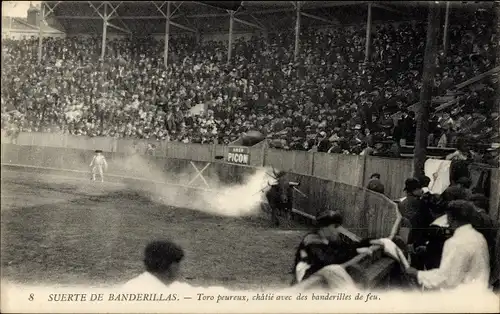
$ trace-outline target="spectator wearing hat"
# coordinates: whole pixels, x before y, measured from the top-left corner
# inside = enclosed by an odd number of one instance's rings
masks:
[[[405,198],[398,204],[398,208],[403,218],[401,227],[409,231],[407,243],[411,244],[413,243],[412,236],[412,230],[419,228],[419,225],[421,220],[419,216],[421,213],[421,204],[422,188],[421,184],[418,179],[414,178],[408,178],[405,182],[405,186],[404,190],[406,194]]]
[[[418,213],[420,205],[420,198],[422,195],[422,186],[419,180],[415,178],[409,178],[405,180],[405,185],[404,190],[406,194],[405,198],[399,203],[399,209],[402,216],[407,219],[411,221],[416,214]]]
[[[385,190],[385,188],[380,179],[381,177],[379,173],[375,173],[370,176],[370,179],[367,185],[367,189],[381,194],[384,194]]]
[[[150,291],[154,291],[158,289],[164,289],[169,286],[175,286],[176,287],[184,285],[188,288],[188,284],[182,284],[176,281],[179,273],[180,264],[184,257],[184,252],[182,248],[173,242],[161,240],[149,242],[144,251],[144,260],[145,272],[129,281],[123,286],[124,288],[139,289],[150,289]]]
[[[488,247],[485,238],[477,231],[471,225],[475,209],[472,203],[464,200],[457,200],[449,203],[446,210],[450,227],[454,231],[452,236],[445,242],[439,268],[423,271],[418,271],[412,267],[407,269],[408,274],[415,277],[420,285],[428,289],[451,289],[470,284],[482,289],[488,288],[489,284],[490,271]]]

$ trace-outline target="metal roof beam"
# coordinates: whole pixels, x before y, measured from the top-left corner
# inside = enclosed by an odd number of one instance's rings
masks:
[[[212,13],[213,14],[199,14],[189,15],[185,17],[192,18],[209,18],[222,17],[226,17],[230,15],[226,13],[220,13],[216,14]]]
[[[77,20],[101,20],[102,18],[98,16],[55,16],[55,18],[60,19]]]
[[[113,6],[109,1],[106,1],[109,6],[110,6],[112,10],[110,14],[107,15],[107,18],[109,18],[115,14],[120,5],[124,2],[122,1],[114,7]],[[117,16],[119,15],[117,14],[116,14]]]
[[[247,25],[261,30],[264,30],[264,28],[256,24],[246,21],[236,18],[234,18],[234,21],[239,22],[239,23]]]
[[[196,33],[198,32],[194,29],[177,23],[172,21],[170,21],[170,24],[179,28],[195,33]]]
[[[161,19],[166,19],[169,21],[169,25],[172,25],[182,29],[190,31],[190,32],[197,33],[195,29],[185,26],[175,22],[171,21],[172,18],[174,18],[173,13],[174,13],[178,10],[182,4],[182,2],[176,6],[176,10],[172,13],[168,12],[165,14],[162,9],[163,5],[164,5],[169,2],[167,1],[163,2],[161,6],[158,6],[155,1],[151,1],[155,6],[159,12],[163,15],[163,17],[159,17]],[[159,18],[155,17],[155,19]],[[179,15],[175,16],[176,17]]]
[[[98,14],[100,18],[104,20],[106,18],[99,12],[99,8],[104,4],[105,4],[105,2],[101,3],[101,4],[97,9],[91,1],[88,1],[88,2],[90,6],[90,7],[94,9],[94,12]]]
[[[131,34],[131,31],[124,28],[122,28],[113,24],[109,22],[107,22],[107,26],[109,26],[116,29],[121,31],[125,33]]]
[[[315,9],[333,7],[343,6],[354,5],[358,6],[356,5],[366,4],[373,1],[329,1],[320,5],[316,5],[315,6],[314,1],[308,2],[310,1],[304,1],[303,9]]]
[[[164,19],[167,17],[163,16],[120,16],[119,19],[126,20],[151,20],[160,19]],[[116,18],[118,18],[117,16]]]
[[[114,19],[125,20],[135,20],[133,19],[140,20],[148,20],[163,19],[166,17],[162,16],[116,16],[112,17],[109,17],[110,20]],[[83,20],[87,19],[88,20],[97,19],[101,19],[101,17],[97,16],[55,16],[55,18],[62,19],[67,19],[72,20],[70,19],[79,20]],[[177,15],[171,18],[179,17],[179,15]]]
[[[159,6],[155,3],[157,2],[151,1],[153,3],[159,13],[160,12],[163,16],[165,18],[169,18],[166,16],[168,15],[163,12],[162,8],[167,2],[168,4],[168,1],[164,1],[161,6]]]
[[[169,2],[170,1],[165,1],[159,6],[157,5],[155,1],[151,1],[155,6],[156,7],[158,12],[160,12],[163,16],[166,19],[168,14],[165,14],[162,9],[163,6]],[[177,5],[174,4],[175,8],[174,12],[173,12],[169,14],[169,18],[173,19],[181,15],[174,15],[180,8],[183,2],[182,2]]]
[[[264,29],[266,29],[266,28],[254,15],[250,14],[249,16],[260,26]]]
[[[374,2],[370,4],[374,7],[382,9],[400,14],[405,14],[404,12],[393,8],[386,5],[381,4]]]
[[[338,25],[339,24],[335,22],[318,16],[303,12],[300,13],[300,14],[307,17],[317,20],[322,21],[326,23],[334,25]]]
[[[235,16],[253,15],[260,14],[268,14],[284,12],[291,12],[296,10],[293,8],[283,8],[281,9],[274,9],[255,11],[241,11],[235,12]],[[229,14],[219,13],[209,13],[205,14],[199,14],[189,15],[185,17],[192,18],[201,18],[222,17],[227,17],[228,15]]]
[[[123,27],[123,28],[127,30],[130,35],[132,34],[132,32],[128,26],[124,21],[120,19],[116,19]]]
[[[51,7],[50,8],[49,4],[44,1],[42,1],[41,6],[45,6],[48,10],[48,12],[44,10],[44,16],[42,18],[44,19],[49,15],[54,12],[55,8],[63,1],[58,1]]]
[[[295,8],[284,8],[280,9],[272,9],[256,11],[243,11],[238,13],[237,15],[246,15],[255,14],[253,15],[260,14],[268,14],[284,12],[295,12]]]

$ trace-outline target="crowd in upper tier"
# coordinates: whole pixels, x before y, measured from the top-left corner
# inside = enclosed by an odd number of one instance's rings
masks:
[[[231,63],[227,65],[227,43],[214,41],[199,41],[185,35],[171,38],[168,68],[164,67],[162,41],[151,38],[108,39],[105,60],[100,60],[101,37],[45,38],[44,43],[42,64],[37,63],[38,39],[4,40],[2,59],[2,129],[12,136],[20,132],[64,132],[76,135],[129,137],[200,143],[228,144],[249,130],[257,130],[272,140],[272,147],[300,150],[316,149],[325,152],[358,154],[367,149],[376,150],[375,142],[394,141],[397,150],[399,143],[413,143],[416,130],[415,115],[408,107],[418,102],[421,89],[426,30],[426,22],[374,24],[369,63],[364,63],[365,25],[316,30],[304,29],[301,35],[301,56],[294,62],[294,43],[293,32],[254,36],[248,40],[235,39]],[[452,23],[449,28],[449,43],[446,54],[440,50],[433,91],[434,96],[443,95],[457,84],[495,67],[498,39],[491,12],[478,12],[467,15],[459,24]],[[431,114],[429,146],[456,147],[456,140],[467,135],[476,143],[499,142],[498,125],[498,102],[494,89],[497,79],[491,78],[461,89],[460,101],[445,110]]]

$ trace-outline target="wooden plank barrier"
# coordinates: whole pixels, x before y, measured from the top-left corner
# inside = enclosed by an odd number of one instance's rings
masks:
[[[413,164],[411,159],[396,159],[368,156],[316,153],[270,149],[261,144],[250,147],[250,166],[258,167],[263,166],[272,166],[278,169],[305,175],[309,175],[354,186],[365,187],[370,175],[374,173],[380,173],[382,182],[385,187],[385,195],[392,199],[396,199],[404,196],[403,187],[405,179],[411,176],[413,171]],[[2,143],[10,143],[14,142],[18,145],[27,146],[62,147],[89,150],[101,149],[105,152],[121,153],[128,155],[134,154],[145,155],[148,143],[156,145],[156,149],[151,155],[158,157],[167,157],[181,159],[187,159],[205,162],[222,161],[216,156],[226,157],[228,147],[223,145],[213,145],[187,144],[175,142],[121,138],[75,136],[67,134],[34,133],[20,133],[16,139],[2,137]],[[494,168],[491,176],[490,211],[492,219],[500,219],[500,206],[498,170]]]
[[[399,224],[400,217],[396,204],[386,197],[360,187],[316,177],[289,172],[285,174],[292,180],[301,182],[300,190],[306,195],[294,193],[294,212],[310,218],[308,224],[314,223],[317,215],[328,209],[338,210],[343,213],[346,229],[353,233],[353,237],[392,237]],[[237,165],[220,162],[197,161],[159,156],[151,156],[108,151],[104,153],[110,166],[107,177],[120,182],[141,182],[137,186],[143,189],[149,188],[153,191],[159,188],[157,184],[164,184],[197,190],[206,193],[214,193],[216,186],[230,186],[242,183],[260,168]],[[89,164],[94,151],[70,148],[2,144],[2,167],[16,167],[29,171],[47,171],[89,178],[90,174]],[[375,260],[366,255],[359,260],[367,264],[367,259],[378,265],[370,274],[364,277],[367,285],[375,285],[374,280],[380,280],[395,264],[389,263],[382,267],[378,267],[381,256]],[[258,191],[248,191],[248,193],[258,193]]]

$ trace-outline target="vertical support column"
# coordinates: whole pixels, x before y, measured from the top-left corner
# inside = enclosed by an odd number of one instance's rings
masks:
[[[37,58],[38,64],[41,64],[42,59],[43,47],[42,49],[43,41],[43,25],[45,18],[45,5],[42,1],[41,3],[39,23],[39,32],[38,51]]]
[[[365,63],[369,61],[371,43],[372,23],[372,5],[370,2],[368,5],[367,19],[366,32],[365,52],[365,57],[364,61]]]
[[[416,124],[417,124],[414,154],[414,176],[417,177],[424,175],[424,170],[426,158],[429,127],[429,118],[432,96],[432,89],[436,66],[436,55],[438,43],[438,38],[437,34],[440,26],[440,13],[439,6],[433,1],[429,1],[429,7],[427,33],[426,43],[424,57],[424,66],[422,78],[422,88],[420,94],[420,101],[418,105],[417,119]]]
[[[107,11],[107,4],[105,1],[104,5],[103,24],[102,42],[101,53],[101,60],[104,60],[106,49],[107,31],[108,18]]]
[[[231,11],[233,10],[229,11],[230,15],[230,22],[228,40],[228,52],[227,63],[229,64],[232,57],[232,53],[233,37],[234,18],[235,11]]]
[[[295,2],[296,6],[296,17],[295,36],[295,42],[294,57],[294,61],[297,61],[300,53],[300,30],[301,26],[300,22],[301,16],[300,8],[301,4],[301,1],[297,1]]]
[[[164,64],[166,70],[168,66],[168,62],[169,42],[170,31],[171,11],[171,1],[167,1],[167,11],[166,18],[165,33],[164,60]]]
[[[443,52],[446,57],[448,46],[448,35],[449,21],[450,3],[451,2],[447,1],[446,4],[445,18],[443,34]]]

